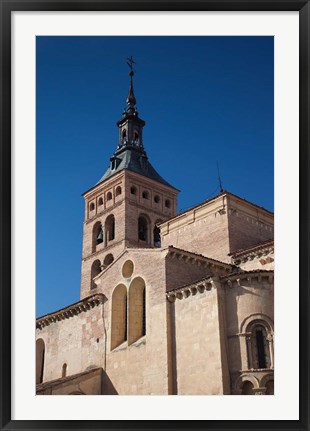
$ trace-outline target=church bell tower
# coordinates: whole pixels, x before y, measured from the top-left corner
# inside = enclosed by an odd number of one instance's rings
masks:
[[[176,215],[178,190],[172,186],[160,176],[148,160],[143,141],[143,129],[146,122],[139,117],[136,107],[136,99],[134,94],[133,79],[134,75],[133,66],[134,61],[131,57],[127,63],[130,68],[130,79],[128,95],[126,99],[126,107],[122,114],[122,118],[116,123],[119,130],[117,147],[110,160],[109,166],[105,173],[96,185],[84,193],[85,207],[81,283],[81,299],[96,292],[96,285],[93,280],[101,271],[108,271],[109,267],[117,257],[127,248],[161,248],[160,231],[157,225]]]

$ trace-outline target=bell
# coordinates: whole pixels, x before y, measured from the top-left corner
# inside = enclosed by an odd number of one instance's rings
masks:
[[[96,243],[99,244],[103,242],[103,230],[101,229],[96,239]]]

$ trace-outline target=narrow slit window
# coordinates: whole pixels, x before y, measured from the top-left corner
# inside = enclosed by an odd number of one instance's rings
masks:
[[[144,287],[142,297],[142,336],[146,335],[146,290]]]
[[[62,367],[62,378],[66,377],[67,373],[67,365],[65,362]]]

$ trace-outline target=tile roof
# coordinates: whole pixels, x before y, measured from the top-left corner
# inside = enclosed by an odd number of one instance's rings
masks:
[[[117,167],[113,171],[109,165],[109,167],[103,176],[97,184],[102,182],[116,174],[124,169],[127,169],[131,171],[139,174],[146,177],[159,182],[167,186],[174,188],[165,180],[161,177],[148,160],[146,156],[142,153],[134,149],[127,148],[126,150],[120,153],[116,156],[118,163]]]
[[[248,275],[253,274],[266,273],[271,274],[269,273],[274,273],[274,270],[273,270],[256,269],[248,271],[245,270],[241,270],[237,272],[235,272],[227,276],[221,276],[220,278],[221,280],[228,279],[231,277],[237,277],[241,275]]]
[[[273,239],[269,239],[258,244],[257,245],[242,249],[237,250],[229,254],[229,256],[231,256],[234,258],[242,255],[260,250],[265,248],[270,247],[274,245],[274,241]]]
[[[172,245],[171,245],[167,247],[169,251],[175,250],[177,252],[183,253],[190,254],[194,256],[199,257],[205,259],[209,261],[212,261],[218,264],[228,267],[234,267],[234,265],[229,263],[224,262],[222,261],[207,257],[207,256],[193,252],[183,249],[178,248]]]
[[[36,385],[36,392],[41,391],[50,387],[59,385],[83,376],[94,373],[95,372],[103,369],[100,367],[95,367],[85,371],[79,373],[68,376],[55,379],[45,382]]]

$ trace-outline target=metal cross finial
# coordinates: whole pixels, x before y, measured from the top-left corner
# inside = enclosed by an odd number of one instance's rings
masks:
[[[219,167],[218,160],[217,162],[218,178],[220,190],[220,194],[221,193],[224,191],[222,185],[222,183],[220,175]]]
[[[133,64],[136,64],[135,60],[134,62],[132,55],[130,58],[127,58],[127,63],[130,68],[130,74],[133,74]]]

